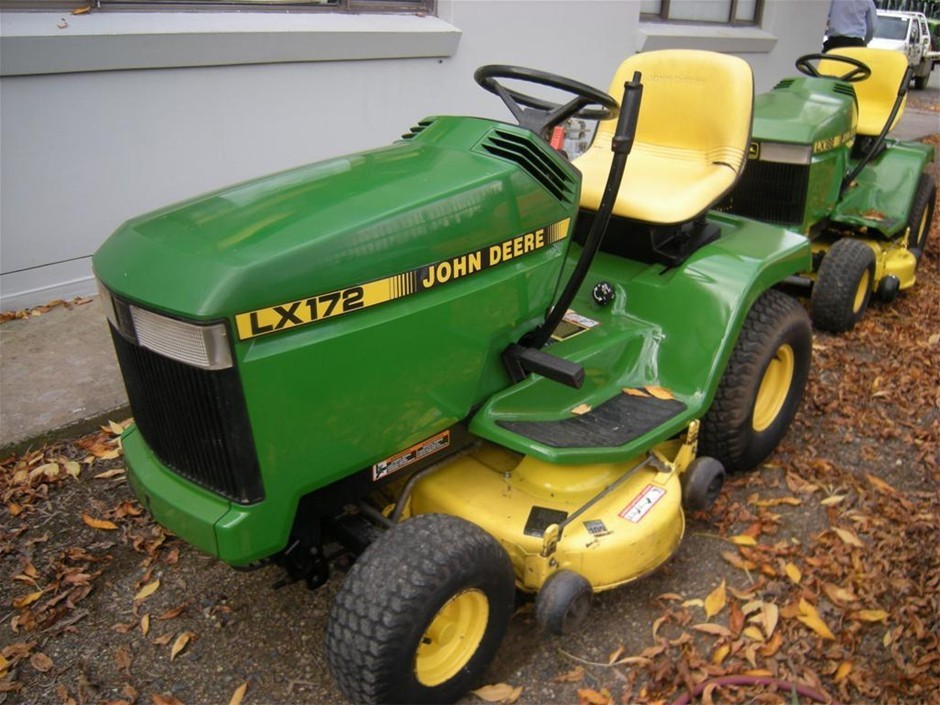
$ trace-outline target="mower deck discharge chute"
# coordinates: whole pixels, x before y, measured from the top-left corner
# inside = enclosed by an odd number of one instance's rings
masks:
[[[757,467],[784,435],[801,400],[811,360],[810,323],[802,307],[775,287],[811,265],[808,240],[782,228],[708,210],[732,189],[747,161],[753,92],[751,72],[742,60],[704,51],[663,51],[635,55],[621,65],[610,88],[624,103],[581,83],[529,69],[491,65],[476,72],[477,82],[506,101],[519,126],[475,118],[430,116],[390,147],[334,159],[224,190],[130,221],[105,243],[94,260],[136,423],[123,437],[130,482],[143,505],[181,538],[237,567],[273,560],[314,588],[329,578],[331,552],[357,557],[334,602],[326,637],[330,667],[342,690],[354,702],[450,702],[476,684],[507,628],[517,590],[535,596],[537,622],[551,633],[567,633],[584,621],[593,593],[627,583],[657,568],[676,550],[684,533],[684,510],[708,508],[726,473]],[[573,115],[601,120],[594,147],[572,165],[546,143],[552,128]],[[504,85],[520,80],[563,90],[575,97],[560,106]]]
[[[887,303],[916,283],[915,272],[931,229],[937,185],[925,169],[933,161],[934,149],[928,144],[900,141],[887,136],[902,116],[912,72],[903,53],[881,49],[849,47],[800,57],[795,66],[804,76],[782,80],[771,92],[757,97],[748,166],[745,175],[719,209],[795,229],[812,240],[813,265],[792,282],[812,289],[810,306],[813,323],[820,329],[838,333],[851,329],[862,316],[873,293]]]

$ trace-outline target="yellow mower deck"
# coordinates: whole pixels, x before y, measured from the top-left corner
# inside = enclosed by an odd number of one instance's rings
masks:
[[[536,593],[550,575],[565,568],[586,577],[595,592],[613,588],[645,575],[667,560],[678,547],[684,532],[680,475],[693,458],[697,422],[689,442],[671,441],[658,445],[651,454],[625,463],[557,466],[486,443],[422,479],[415,488],[409,505],[410,514],[441,513],[464,517],[497,538],[507,551],[514,567],[518,588]]]

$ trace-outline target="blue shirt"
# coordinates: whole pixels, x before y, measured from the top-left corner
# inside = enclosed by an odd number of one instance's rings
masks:
[[[829,28],[828,33],[830,37],[839,36],[863,38],[867,46],[874,35],[877,13],[873,0],[832,0],[829,15]]]

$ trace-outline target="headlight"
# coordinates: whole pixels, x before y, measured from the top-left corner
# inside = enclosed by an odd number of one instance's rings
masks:
[[[230,368],[233,364],[226,325],[222,323],[200,324],[186,322],[153,312],[125,302],[111,295],[105,286],[98,282],[98,288],[105,314],[110,322],[124,337],[141,346],[168,358],[203,369],[214,370]]]
[[[770,142],[759,142],[759,160],[768,162],[804,165],[810,165],[812,158],[812,145],[805,145]]]
[[[130,305],[129,307],[135,330],[138,344],[166,357],[197,367],[213,370],[229,368],[232,363],[226,328],[223,324],[197,325],[177,320]]]

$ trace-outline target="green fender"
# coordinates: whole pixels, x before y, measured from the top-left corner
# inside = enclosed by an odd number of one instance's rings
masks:
[[[708,219],[722,226],[722,238],[699,250],[679,267],[668,269],[661,265],[651,265],[600,253],[571,309],[597,324],[589,330],[552,345],[547,351],[583,365],[587,377],[582,389],[574,389],[535,375],[491,397],[474,417],[469,428],[474,433],[516,451],[553,463],[573,464],[624,461],[681,431],[691,421],[702,416],[710,405],[748,312],[757,297],[789,276],[811,268],[809,240],[799,234],[741,218],[714,213]],[[633,387],[662,386],[687,408],[662,425],[621,446],[563,448],[546,445],[514,433],[502,424],[521,421],[554,421],[572,417],[572,409],[584,404],[593,408]],[[600,280],[613,284],[617,297],[609,307],[594,304],[590,292]]]
[[[832,222],[847,225],[855,229],[867,228],[878,232],[889,238],[903,234],[921,173],[934,158],[934,149],[932,145],[915,142],[903,142],[888,139],[888,145],[879,156],[866,166],[846,191],[831,215]]]

